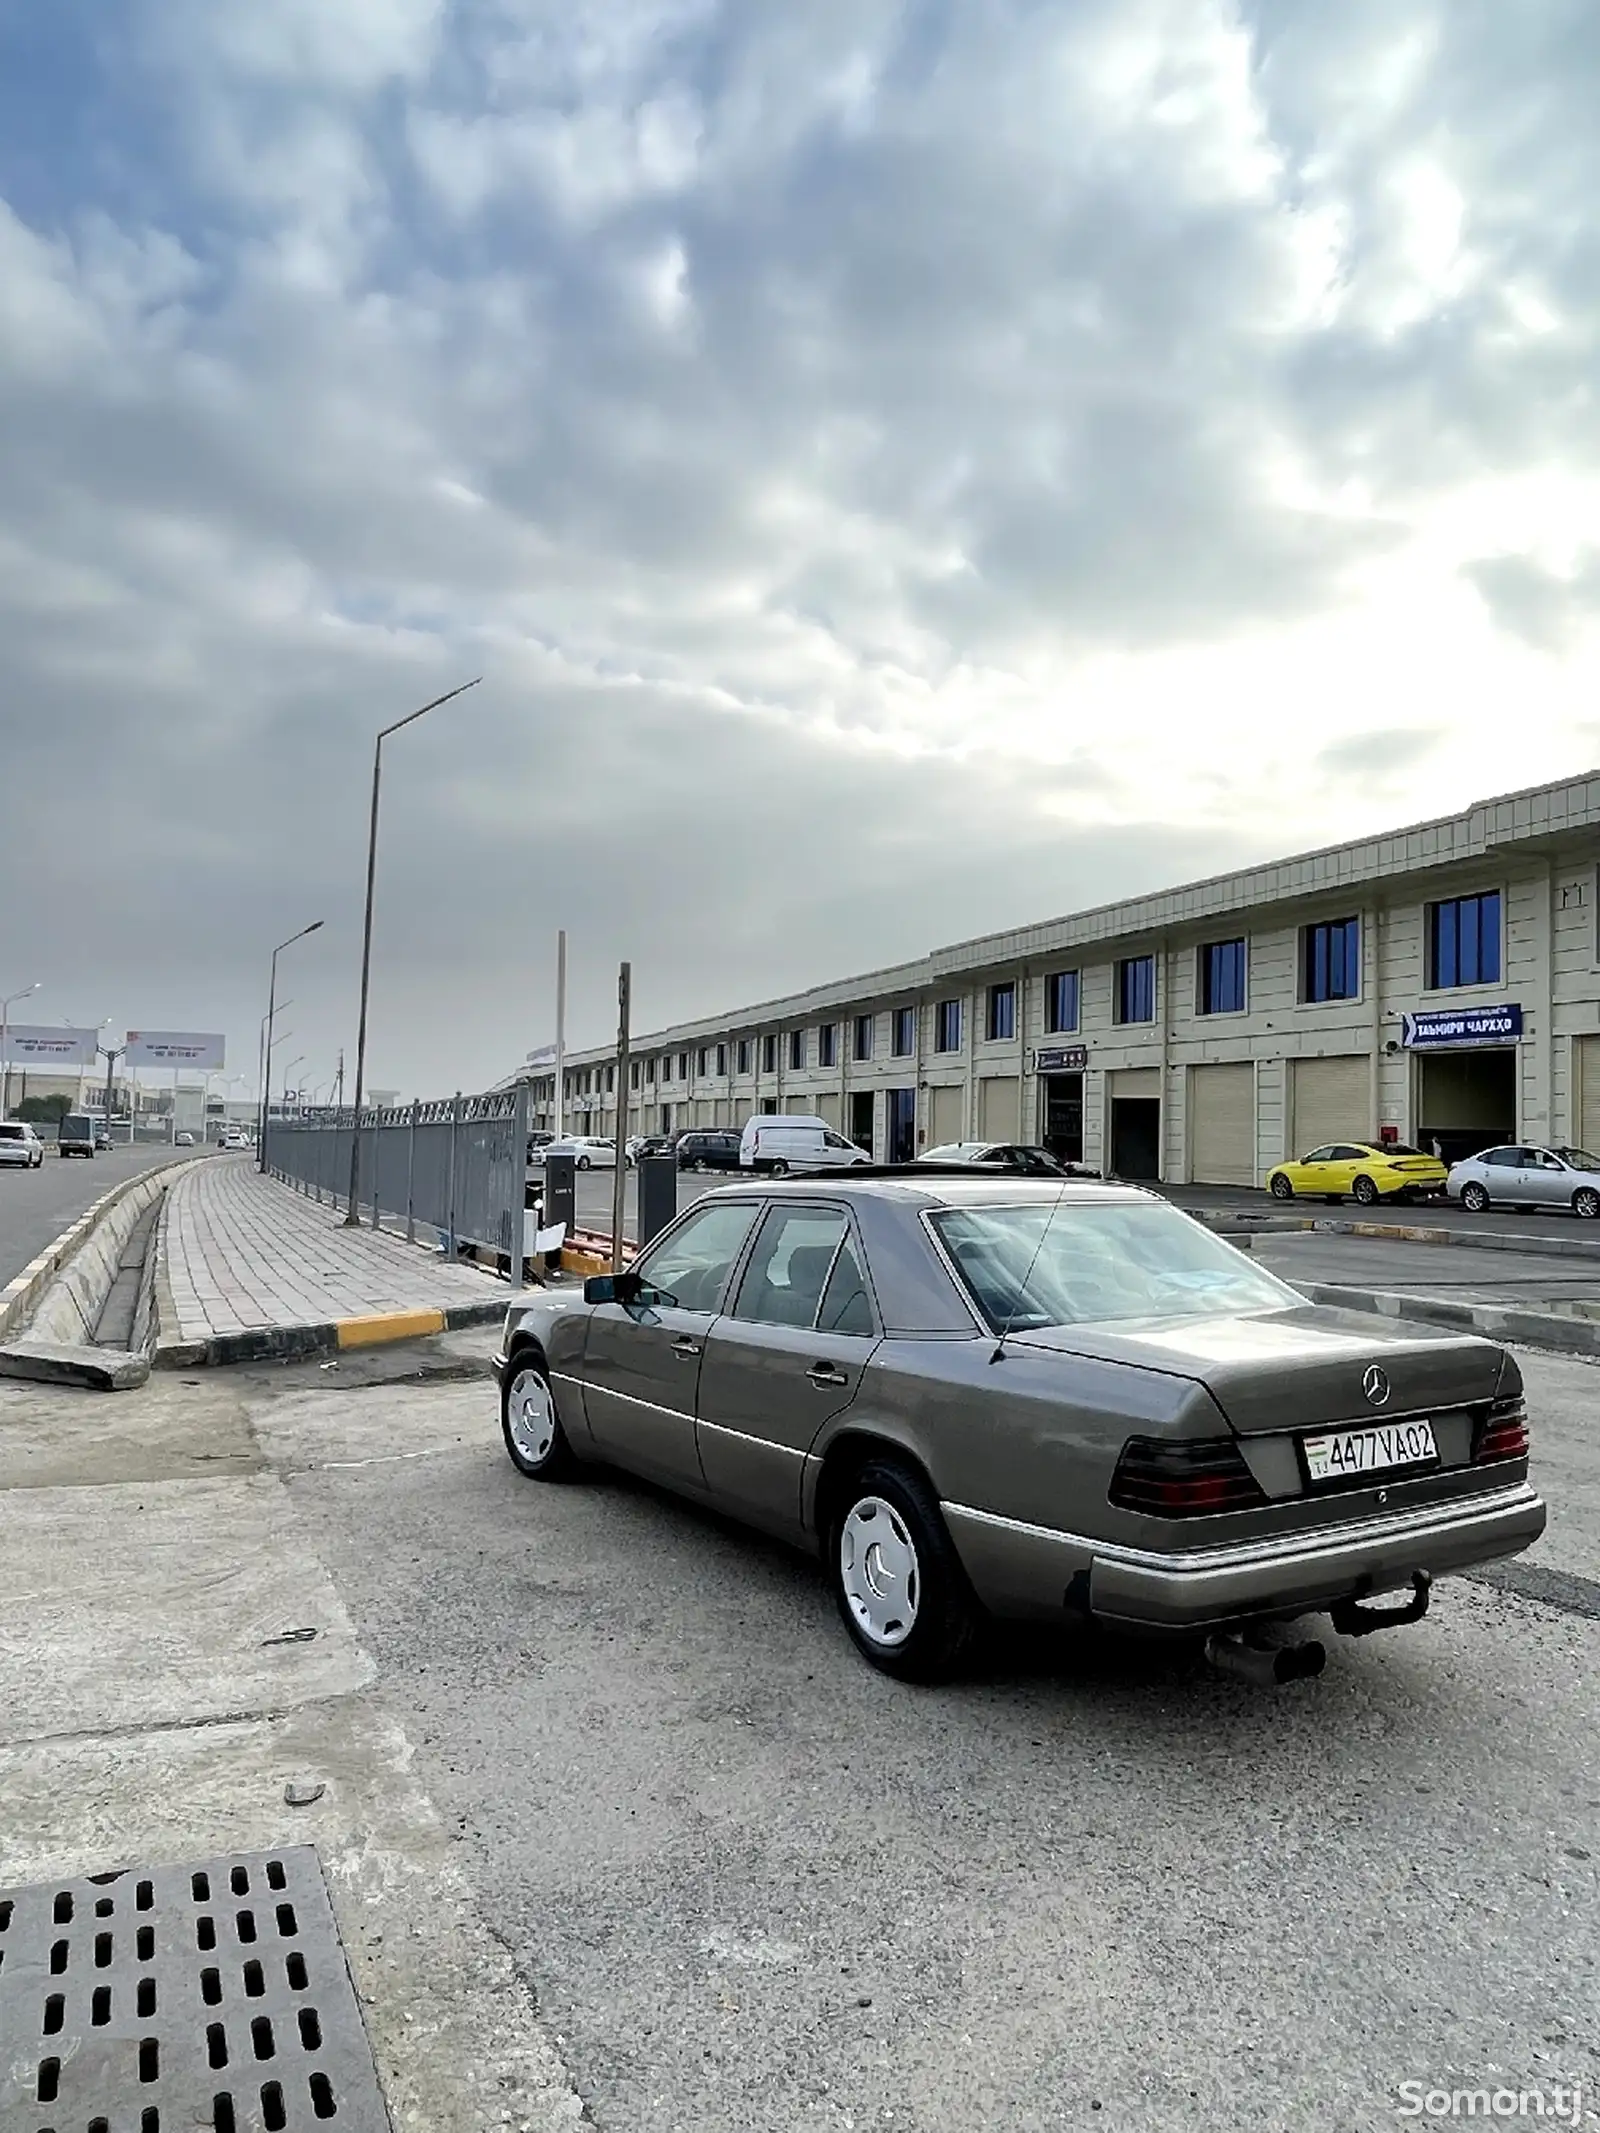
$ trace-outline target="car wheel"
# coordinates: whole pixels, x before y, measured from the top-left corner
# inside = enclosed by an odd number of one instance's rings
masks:
[[[1376,1203],[1379,1197],[1377,1185],[1370,1176],[1363,1174],[1355,1178],[1352,1188],[1353,1196],[1360,1205],[1370,1207]]]
[[[775,1178],[780,1178],[788,1175],[789,1166],[785,1160],[780,1159],[773,1162],[770,1167],[770,1174]]]
[[[1482,1183],[1472,1179],[1464,1187],[1462,1193],[1462,1204],[1469,1211],[1477,1214],[1486,1212],[1490,1205],[1490,1196]]]
[[[502,1386],[501,1404],[503,1432],[509,1456],[520,1473],[530,1478],[553,1481],[566,1477],[575,1463],[555,1406],[552,1390],[543,1369],[530,1359],[512,1362]]]
[[[576,1159],[575,1168],[579,1171],[586,1171],[590,1169],[591,1165],[590,1159],[585,1155],[581,1155]]]
[[[870,1460],[840,1494],[826,1541],[829,1572],[842,1618],[857,1647],[874,1667],[904,1680],[932,1682],[952,1674],[971,1646],[978,1626],[979,1610],[932,1493],[919,1473],[895,1460]]]
[[[1594,1219],[1600,1215],[1600,1193],[1593,1188],[1584,1187],[1574,1193],[1573,1206],[1576,1213],[1586,1219]]]
[[[1283,1173],[1275,1173],[1270,1180],[1270,1190],[1274,1198],[1283,1201],[1291,1200],[1294,1196],[1294,1189],[1291,1181]]]

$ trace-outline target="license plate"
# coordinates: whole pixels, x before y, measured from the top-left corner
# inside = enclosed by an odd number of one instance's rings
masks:
[[[1424,1417],[1377,1427],[1333,1432],[1302,1439],[1309,1476],[1313,1482],[1327,1481],[1435,1460],[1437,1453],[1431,1422]]]

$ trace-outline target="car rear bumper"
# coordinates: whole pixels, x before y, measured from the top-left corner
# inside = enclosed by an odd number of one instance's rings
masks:
[[[1171,1632],[1206,1629],[1254,1617],[1318,1612],[1349,1598],[1403,1589],[1418,1570],[1439,1576],[1521,1552],[1540,1536],[1546,1523],[1546,1505],[1525,1480],[1491,1491],[1330,1528],[1194,1551],[1152,1551],[1041,1528],[956,1505],[944,1505],[947,1524],[980,1597],[998,1614],[1044,1618],[1075,1610],[1126,1628]]]

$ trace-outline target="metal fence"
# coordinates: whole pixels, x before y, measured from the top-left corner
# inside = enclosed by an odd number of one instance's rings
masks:
[[[514,1285],[521,1285],[526,1244],[523,1222],[526,1195],[528,1098],[526,1086],[510,1092],[442,1100],[361,1112],[360,1214],[371,1226],[402,1226],[408,1241],[430,1228],[452,1256],[462,1246],[486,1248],[505,1260]],[[319,1109],[267,1121],[264,1169],[334,1208],[347,1208],[354,1110]]]

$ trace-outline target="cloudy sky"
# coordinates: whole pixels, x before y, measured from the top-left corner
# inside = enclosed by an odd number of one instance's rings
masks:
[[[484,684],[395,741],[387,752],[369,1080],[415,1094],[482,1085],[553,1033],[554,929],[571,933],[574,1042],[609,1034],[617,959],[632,957],[640,1025],[736,1005],[985,930],[1440,810],[1600,758],[1600,414],[1596,402],[1600,29],[1586,0],[926,0],[179,0],[14,0],[0,12],[0,618],[4,644],[0,991],[40,978],[39,1018],[228,1031],[236,1065],[251,1068],[271,945],[316,916],[326,928],[283,962],[288,1028],[314,1082],[353,1041],[372,732],[473,674]]]

